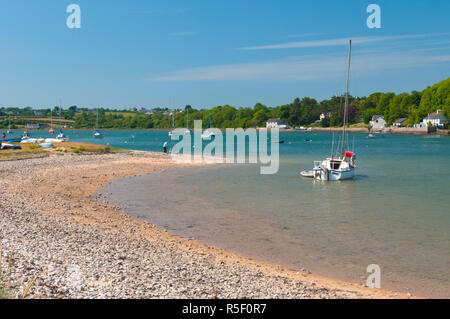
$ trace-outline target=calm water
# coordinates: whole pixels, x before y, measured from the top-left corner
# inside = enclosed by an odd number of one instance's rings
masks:
[[[382,288],[407,291],[423,296],[450,297],[449,280],[450,234],[450,194],[448,186],[450,147],[450,137],[399,135],[386,135],[367,140],[366,134],[354,134],[357,163],[357,175],[354,180],[337,182],[317,182],[299,177],[298,172],[311,167],[313,162],[329,154],[331,137],[329,133],[284,132],[279,135],[286,142],[280,145],[280,171],[275,175],[259,175],[259,165],[217,165],[208,167],[175,169],[150,175],[116,180],[101,192],[107,199],[124,207],[132,216],[146,220],[180,235],[193,238],[249,257],[282,265],[294,269],[306,268],[317,274],[364,284],[368,264],[379,264],[382,272]],[[105,131],[105,138],[98,142],[124,148],[159,151],[163,142],[168,139],[167,132],[149,131]],[[94,142],[91,131],[66,132],[73,141]],[[44,133],[35,133],[33,137],[46,137]]]

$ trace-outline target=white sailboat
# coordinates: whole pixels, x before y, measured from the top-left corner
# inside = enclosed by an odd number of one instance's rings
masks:
[[[189,128],[189,122],[188,117],[189,109],[186,109],[186,129],[184,133],[184,135],[187,135],[192,133],[190,129]]]
[[[53,113],[51,109],[51,125],[49,130],[49,134],[54,134],[53,123],[53,117],[52,115]]]
[[[210,138],[215,137],[215,133],[209,130],[211,125],[211,114],[209,114],[209,116],[207,128],[201,135],[202,139],[207,140],[212,139]]]
[[[175,110],[172,114],[172,127],[171,132],[170,130],[168,134],[171,138],[171,136],[177,136],[178,134],[175,129],[175,120],[174,122],[175,114]]]
[[[95,126],[94,135],[93,133],[94,138],[103,138],[103,134],[98,129],[98,109],[97,107],[96,122]]]
[[[60,141],[60,142],[64,141],[68,141],[68,138],[67,138],[62,130],[61,121],[61,117],[62,109],[61,104],[60,102],[59,113],[59,132],[57,136],[56,135],[56,140]]]
[[[331,157],[321,161],[314,161],[314,165],[313,170],[303,171],[299,174],[304,177],[311,177],[317,180],[328,181],[333,181],[351,179],[354,177],[355,171],[355,153],[347,150],[348,148],[348,143],[346,131],[347,120],[348,116],[349,94],[350,65],[351,57],[351,40],[349,40],[348,62],[347,69],[347,87],[345,97],[345,104],[343,124],[342,134],[338,141],[336,148],[334,148],[334,135],[332,143]]]

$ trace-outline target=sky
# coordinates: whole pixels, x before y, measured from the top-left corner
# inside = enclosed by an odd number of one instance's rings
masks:
[[[294,98],[308,96],[320,101],[345,91],[348,40],[352,39],[352,56],[350,93],[355,96],[366,96],[375,92],[408,92],[423,89],[450,76],[450,1],[384,0],[308,1],[292,0],[229,0],[225,1],[203,0],[188,1],[96,0],[0,0],[0,106],[30,106],[37,108],[57,105],[61,99],[63,106],[127,108],[134,107],[183,107],[188,104],[196,108],[207,108],[227,104],[239,107],[253,106],[257,102],[272,106],[290,103]],[[66,22],[69,15],[65,9],[71,4],[77,4],[81,9],[81,28],[68,29]],[[371,3],[379,5],[381,12],[381,28],[368,28],[366,21],[370,14],[366,10]]]

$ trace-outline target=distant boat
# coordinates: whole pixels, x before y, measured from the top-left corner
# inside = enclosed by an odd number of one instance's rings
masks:
[[[215,137],[215,133],[209,130],[211,125],[211,114],[209,114],[208,123],[206,130],[201,134],[202,139],[207,140],[211,139],[211,137]]]
[[[93,133],[94,138],[103,138],[103,134],[98,129],[98,109],[97,107],[96,122],[95,126],[94,135]]]
[[[59,132],[56,138],[61,141],[68,141],[68,139],[62,130],[61,125],[61,116],[62,110],[61,103],[60,101],[59,114]]]
[[[12,138],[0,139],[0,142],[3,143],[18,143],[22,142],[22,138],[20,137],[15,137],[17,138]]]
[[[51,109],[51,124],[49,132],[49,134],[54,134],[53,123],[52,113],[53,113]]]
[[[172,127],[171,131],[169,131],[168,135],[171,136],[178,136],[178,134],[176,130],[175,129],[175,110],[172,114]]]
[[[67,139],[67,138],[63,131],[61,130],[59,130],[59,132],[57,136],[55,137],[58,139]]]
[[[369,135],[365,138],[374,138],[377,137],[373,134],[367,134]]]
[[[21,149],[21,146],[16,144],[2,143],[0,143],[0,149],[4,150],[15,149]]]
[[[103,135],[100,131],[96,130],[95,129],[94,135],[93,133],[94,138],[103,138]]]
[[[22,136],[22,140],[25,140],[30,138],[31,136],[31,134],[29,132],[25,130]]]
[[[311,177],[318,180],[327,181],[334,181],[354,178],[355,164],[355,156],[354,152],[345,150],[348,144],[346,133],[346,126],[348,118],[349,94],[350,65],[351,57],[351,39],[349,42],[348,58],[347,73],[347,86],[345,98],[345,106],[344,110],[342,134],[335,150],[334,145],[334,134],[332,144],[331,157],[321,161],[314,161],[314,166],[312,170],[301,171],[300,175],[304,177]]]
[[[190,134],[192,133],[190,129],[189,128],[189,122],[188,117],[189,109],[186,109],[186,128],[187,128],[184,133],[186,135]]]

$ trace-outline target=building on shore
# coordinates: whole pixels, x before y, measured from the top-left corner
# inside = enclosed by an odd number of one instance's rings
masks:
[[[266,124],[266,128],[272,128],[287,129],[289,128],[288,124],[284,121],[279,118],[271,118],[267,120]]]
[[[397,120],[393,123],[393,126],[398,127],[404,127],[405,125],[406,120],[407,122],[407,118],[401,118]]]
[[[26,124],[25,127],[27,129],[31,129],[36,130],[41,128],[40,124]]]
[[[373,119],[369,122],[373,130],[374,129],[381,129],[385,128],[386,124],[386,121],[385,121],[383,116],[381,115],[373,115],[372,118]]]
[[[326,113],[321,113],[319,119],[319,121],[321,121],[325,118],[331,118],[332,114],[332,112],[324,112]]]
[[[437,113],[431,113],[425,118],[424,118],[422,122],[424,126],[435,126],[439,128],[444,128],[445,125],[448,120],[442,113],[440,109],[439,109],[435,112]]]

